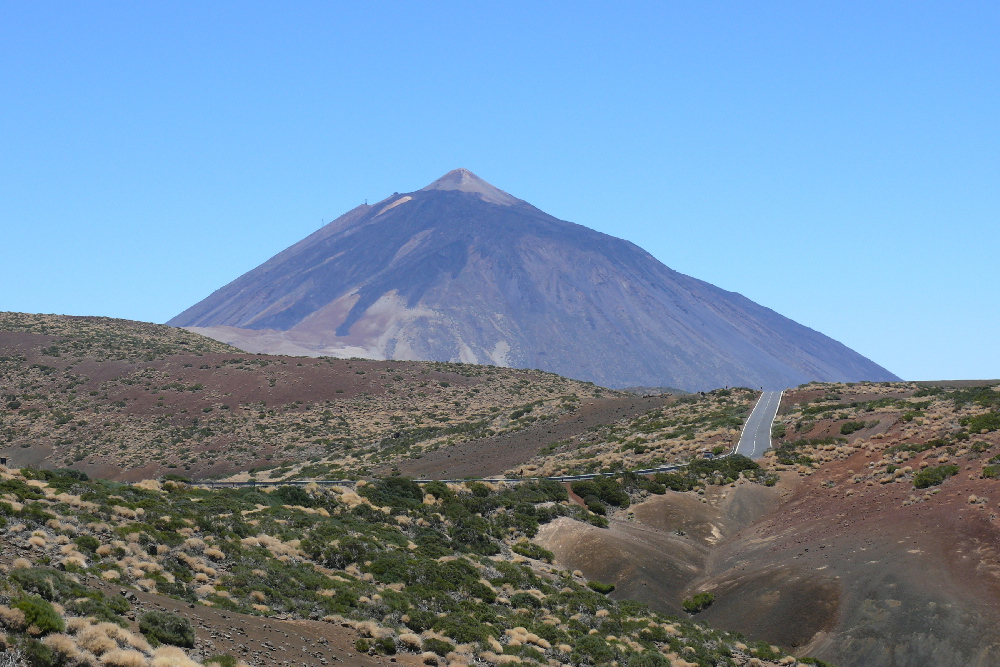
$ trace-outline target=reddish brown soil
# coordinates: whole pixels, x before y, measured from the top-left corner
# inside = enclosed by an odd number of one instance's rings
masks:
[[[631,508],[634,518],[621,511],[612,517],[609,529],[602,529],[562,518],[542,527],[536,541],[554,552],[560,567],[580,570],[590,579],[615,584],[614,598],[641,600],[660,612],[682,614],[681,602],[691,582],[703,576],[713,548],[779,502],[779,494],[762,486],[740,483],[736,488],[710,492],[710,502],[703,502],[696,494],[669,492],[661,496],[653,496]]]
[[[115,426],[131,417],[148,424],[160,420],[166,427],[195,428],[217,415],[257,421],[259,413],[305,413],[313,404],[330,402],[335,413],[338,405],[361,396],[380,397],[391,391],[400,391],[400,401],[407,401],[405,393],[419,390],[421,397],[441,393],[440,386],[449,386],[452,393],[484,383],[484,377],[471,377],[433,369],[421,362],[409,362],[287,357],[241,353],[178,354],[150,361],[121,361],[46,355],[42,351],[61,337],[0,330],[0,357],[24,357],[22,371],[35,364],[56,369],[31,380],[38,383],[36,392],[66,399],[73,396],[78,400],[66,408],[75,421],[57,433],[37,434],[28,441],[0,445],[0,455],[9,457],[16,465],[61,467],[71,446],[57,442],[88,443],[107,436],[106,422],[113,418]],[[235,462],[221,456],[214,461],[200,458],[186,469],[167,469],[167,460],[140,470],[105,456],[98,462],[81,461],[71,465],[93,476],[130,481],[176,471],[193,478],[231,474],[267,463],[272,457],[286,458],[279,444],[264,444]],[[196,456],[208,450],[225,452],[237,443],[234,435],[222,433],[185,441],[183,446]],[[33,408],[52,410],[37,401],[23,404],[20,413]],[[536,382],[541,374],[531,371],[519,371],[527,381]],[[19,410],[8,408],[0,403],[0,416],[17,414]],[[68,393],[65,387],[73,376],[80,381]],[[131,380],[144,373],[152,377]],[[157,391],[168,384],[172,389]]]
[[[662,611],[681,613],[679,601],[699,591],[713,591],[717,602],[698,617],[714,627],[734,630],[781,645],[799,655],[813,655],[842,667],[914,665],[955,666],[1000,664],[1000,481],[979,478],[977,463],[960,459],[962,473],[940,485],[940,493],[908,505],[912,496],[924,496],[905,481],[871,486],[851,483],[852,476],[874,459],[859,453],[846,460],[829,463],[808,478],[788,471],[774,490],[748,484],[709,492],[705,503],[692,494],[669,494],[632,506],[632,521],[623,513],[605,530],[562,519],[542,527],[537,540],[556,554],[557,566],[582,570],[585,577],[617,584],[615,595],[641,600]],[[970,495],[988,502],[970,504]],[[919,466],[920,458],[907,462]]]
[[[860,453],[844,461],[832,463],[800,485],[779,510],[751,527],[713,555],[710,574],[700,585],[714,587],[721,601],[703,614],[706,620],[721,627],[732,627],[814,653],[839,665],[925,664],[946,665],[996,664],[1000,657],[992,646],[1000,640],[1000,528],[995,511],[987,505],[969,505],[968,496],[997,496],[995,480],[969,479],[968,471],[948,481],[928,500],[903,506],[913,492],[910,484],[896,483],[868,487],[849,483],[852,475],[871,460]],[[787,631],[792,618],[801,629],[793,636]],[[808,638],[802,630],[810,623],[817,634]],[[761,613],[744,614],[748,604]],[[776,613],[785,606],[789,613]]]
[[[577,411],[554,420],[537,423],[526,429],[493,437],[470,441],[458,447],[449,447],[426,453],[419,459],[408,459],[398,465],[402,474],[419,478],[447,478],[486,477],[498,474],[524,464],[548,444],[586,433],[588,428],[635,416],[662,406],[675,399],[665,396],[645,398],[637,397],[592,399],[583,402]]]

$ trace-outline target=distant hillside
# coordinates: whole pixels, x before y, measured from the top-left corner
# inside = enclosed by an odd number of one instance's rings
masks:
[[[611,387],[668,386],[693,391],[728,386],[782,388],[813,380],[895,380],[893,374],[834,340],[733,293],[673,271],[634,244],[553,217],[462,170],[454,170],[420,191],[394,195],[376,204],[357,207],[170,320],[170,325],[187,327],[252,352],[452,361],[541,369]]]
[[[399,470],[415,477],[478,477],[520,471],[524,474],[567,474],[605,469],[638,468],[686,459],[702,449],[727,446],[753,404],[754,393],[720,390],[706,396],[684,396],[682,406],[670,395],[643,398],[538,371],[466,364],[302,358],[247,354],[203,337],[167,326],[106,318],[0,313],[0,453],[16,466],[72,467],[100,477],[132,480],[175,472],[194,478],[236,476],[241,479],[342,478]]]
[[[356,474],[472,438],[488,437],[525,428],[540,420],[574,412],[584,403],[596,407],[637,401],[623,394],[539,371],[444,363],[299,358],[249,354],[195,334],[168,326],[106,318],[0,313],[0,452],[16,465],[73,466],[102,477],[135,479],[173,471],[196,477],[227,475],[256,468],[286,470],[292,466],[327,461],[310,469],[312,476]]]
[[[674,395],[685,395],[691,392],[686,391],[672,387],[626,387],[621,390],[623,391],[638,395],[661,395],[665,394]]]

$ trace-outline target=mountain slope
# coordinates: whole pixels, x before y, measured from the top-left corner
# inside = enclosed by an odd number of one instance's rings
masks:
[[[783,387],[811,380],[892,380],[896,376],[839,343],[738,295],[669,269],[636,245],[553,217],[462,170],[454,170],[422,190],[357,207],[172,319],[170,325],[187,327],[250,351],[381,358],[447,360],[543,369],[609,386],[662,385],[698,390],[727,385]]]

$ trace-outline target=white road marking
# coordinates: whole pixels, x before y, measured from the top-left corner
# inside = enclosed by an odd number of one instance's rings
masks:
[[[761,455],[769,449],[771,445],[770,433],[772,425],[779,407],[783,392],[768,391],[762,394],[744,425],[744,428],[734,452],[743,454],[755,459],[758,455],[758,440]],[[766,438],[762,429],[766,428]],[[749,447],[749,454],[745,453]]]

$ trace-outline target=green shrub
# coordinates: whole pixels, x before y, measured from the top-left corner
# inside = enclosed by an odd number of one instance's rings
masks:
[[[444,656],[455,650],[455,645],[449,642],[448,642],[434,638],[429,638],[422,641],[422,649],[428,652],[432,652],[440,656]]]
[[[404,624],[411,630],[417,633],[421,633],[431,628],[434,624],[436,620],[436,616],[432,611],[418,610],[410,610],[407,614],[407,619]]]
[[[8,575],[11,580],[27,593],[34,594],[52,602],[62,602],[68,599],[82,597],[87,594],[88,590],[71,579],[65,574],[56,570],[42,567],[32,567],[13,571]]]
[[[658,473],[654,475],[654,480],[659,483],[664,485],[668,489],[677,492],[683,492],[692,490],[698,484],[697,479],[680,473]]]
[[[670,663],[665,656],[661,653],[648,650],[641,654],[635,654],[630,657],[626,667],[669,667]]]
[[[607,509],[604,503],[599,500],[596,496],[589,496],[584,499],[587,509],[595,514],[603,516],[607,514]]]
[[[481,623],[474,618],[463,614],[450,614],[442,618],[436,619],[433,626],[434,630],[460,643],[485,642],[491,634],[491,628]]]
[[[526,541],[522,541],[512,547],[512,551],[522,556],[538,560],[542,560],[548,563],[552,563],[554,559],[554,554],[550,551],[539,545]]]
[[[605,665],[615,661],[616,653],[613,647],[600,635],[586,635],[580,636],[574,643],[571,658],[574,664],[586,663],[597,665]]]
[[[925,468],[914,473],[913,478],[914,487],[920,489],[939,485],[949,477],[958,474],[959,468],[955,465],[949,464],[941,466]]]
[[[27,625],[37,627],[43,635],[55,632],[62,632],[65,628],[64,621],[55,610],[50,602],[37,595],[32,595],[18,601],[13,607],[21,610],[24,614]]]
[[[799,658],[799,662],[805,664],[809,665],[813,665],[817,667],[834,667],[832,664],[814,657],[802,657],[804,658]]]
[[[849,421],[841,424],[840,431],[841,435],[849,435],[865,428],[866,424],[865,422]]]
[[[710,593],[699,593],[689,599],[685,599],[682,603],[683,609],[689,613],[694,614],[701,612],[711,606],[715,600],[714,594]]]
[[[762,660],[774,661],[782,658],[783,654],[779,651],[775,651],[767,641],[759,641],[750,645],[750,651],[753,655]]]
[[[54,667],[63,664],[52,649],[38,640],[30,639],[22,645],[22,649],[25,660],[30,667]],[[18,664],[12,662],[9,664]]]
[[[172,613],[153,611],[145,614],[140,618],[139,627],[140,631],[152,645],[169,644],[186,648],[194,647],[195,634],[190,622],[185,618]]]
[[[1000,472],[1000,466],[996,465],[988,465],[983,468],[982,473],[982,478],[992,479],[997,477]]]
[[[386,655],[395,655],[397,651],[396,643],[395,640],[389,637],[374,640],[374,649],[379,653]]]
[[[224,654],[215,655],[205,659],[204,665],[207,667],[237,667],[239,662],[236,657]]]
[[[539,608],[541,605],[541,601],[536,597],[530,593],[522,592],[511,595],[510,600],[512,607],[517,608]]]
[[[377,480],[374,484],[369,484],[359,490],[359,494],[367,498],[376,505],[383,506],[390,506],[396,508],[415,507],[421,504],[424,496],[424,492],[417,483],[408,477],[394,476]]]
[[[978,433],[984,430],[989,431],[994,431],[1000,429],[1000,412],[989,412],[969,418],[965,418],[961,421],[967,428],[970,433]]]
[[[455,495],[444,482],[438,481],[433,481],[424,485],[423,490],[424,493],[432,495],[437,499],[452,499]]]
[[[591,589],[599,593],[607,595],[608,594],[615,590],[615,584],[609,584],[603,583],[596,581],[588,581],[587,586]]]
[[[91,535],[80,535],[73,540],[76,545],[83,550],[94,554],[100,546],[101,542]]]
[[[283,504],[307,507],[311,507],[315,502],[311,495],[301,487],[296,485],[290,485],[288,486],[283,486],[274,491],[271,495]]]
[[[630,499],[628,494],[621,484],[609,477],[598,477],[592,480],[582,480],[571,483],[571,487],[574,493],[585,499],[591,496],[606,504],[624,508],[629,507]]]
[[[935,446],[932,442],[919,444],[913,443],[904,443],[890,447],[886,449],[886,454],[904,451],[908,451],[917,453],[925,451]]]

